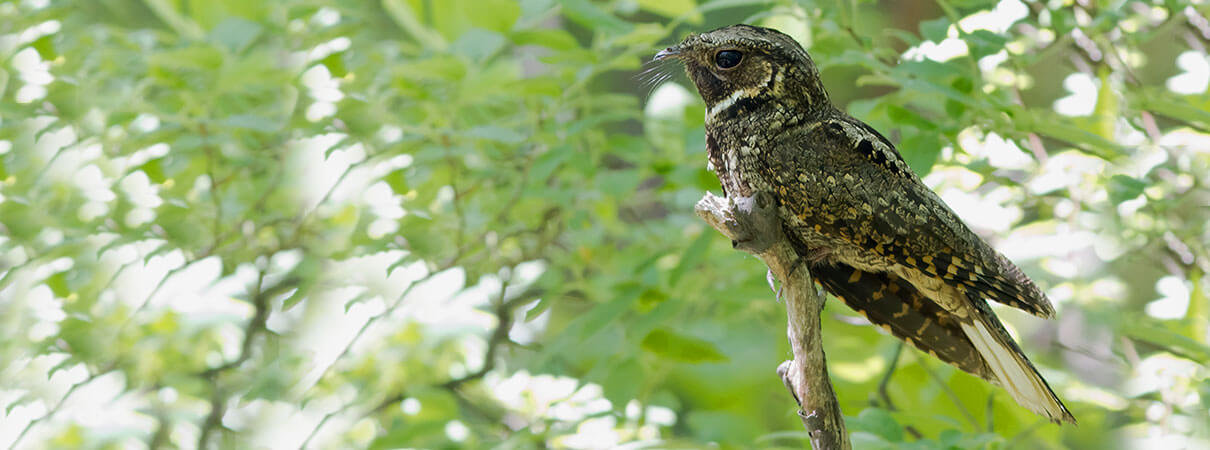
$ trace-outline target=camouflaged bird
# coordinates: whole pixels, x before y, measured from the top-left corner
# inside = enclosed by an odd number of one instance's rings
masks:
[[[909,168],[891,142],[868,125],[837,109],[829,100],[812,59],[794,39],[775,30],[738,24],[694,36],[656,54],[656,60],[673,59],[681,61],[707,106],[705,125],[708,160],[728,197],[746,197],[763,191],[775,198],[782,226],[815,280],[835,296],[895,336],[940,359],[1004,387],[1020,405],[1055,422],[1076,421],[1019,348],[987,304],[988,298],[1049,319],[1055,312],[1045,295],[1013,264],[978,237]]]

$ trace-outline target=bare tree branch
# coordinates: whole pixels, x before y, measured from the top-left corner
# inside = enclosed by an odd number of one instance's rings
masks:
[[[200,427],[196,448],[200,450],[205,450],[210,448],[211,437],[215,429],[221,426],[222,418],[225,412],[226,399],[226,395],[218,385],[211,390],[210,409],[205,419]]]
[[[758,193],[755,197],[724,199],[708,193],[696,205],[695,212],[714,228],[732,240],[735,247],[758,257],[768,266],[771,273],[782,283],[779,297],[785,301],[788,315],[788,336],[795,359],[781,363],[777,371],[800,406],[799,415],[809,435],[814,449],[840,449],[849,450],[851,446],[840,409],[828,375],[822,343],[820,315],[825,299],[814,286],[809,271],[800,267],[801,259],[784,234],[770,197]]]

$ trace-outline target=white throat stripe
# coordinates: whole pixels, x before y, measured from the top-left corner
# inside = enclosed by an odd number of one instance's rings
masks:
[[[711,121],[715,116],[731,107],[739,100],[749,98],[754,98],[761,94],[762,89],[759,85],[745,89],[736,90],[707,110],[705,118],[707,122]],[[774,85],[780,86],[782,79],[782,72],[778,71],[776,75]],[[764,82],[760,83],[762,85],[768,84],[769,80],[767,77]]]
[[[743,98],[751,96],[748,90],[741,89],[733,92],[727,97],[708,109],[706,116],[706,121],[712,120],[716,115],[732,106],[737,101]]]

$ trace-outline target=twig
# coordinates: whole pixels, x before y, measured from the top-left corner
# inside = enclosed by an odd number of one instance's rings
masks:
[[[210,401],[210,410],[200,428],[196,448],[200,450],[205,450],[210,447],[209,443],[213,430],[221,426],[222,418],[225,412],[225,404],[226,396],[217,385],[212,389]]]
[[[890,364],[879,382],[877,394],[881,403],[881,406],[888,410],[893,412],[898,411],[891,398],[887,389],[893,375],[897,369],[905,344],[903,341],[899,341],[893,355],[890,359]],[[916,439],[922,439],[923,435],[911,425],[905,425],[904,430],[910,434]],[[880,402],[870,401],[876,405]]]
[[[783,232],[770,198],[760,193],[753,197],[724,199],[708,193],[696,205],[695,212],[714,228],[732,240],[735,247],[756,256],[766,263],[773,275],[782,282],[779,297],[785,301],[788,315],[788,336],[795,358],[778,366],[778,373],[801,408],[798,413],[815,449],[838,449],[849,450],[851,446],[837,399],[829,379],[822,345],[820,315],[825,298],[814,287],[809,271],[800,267],[802,261]]]
[[[995,431],[994,424],[994,402],[995,396],[994,392],[990,392],[988,396],[987,403],[985,410],[986,427],[985,431],[990,433]]]
[[[245,327],[240,354],[236,359],[201,372],[198,376],[205,378],[212,383],[210,410],[202,424],[198,438],[197,449],[204,449],[208,447],[213,430],[221,426],[221,420],[225,410],[225,390],[219,385],[218,377],[225,372],[235,369],[251,358],[253,345],[257,337],[267,329],[266,325],[271,309],[269,303],[270,299],[294,287],[299,280],[288,278],[277,284],[267,288],[263,284],[267,269],[261,269],[251,299],[256,311]]]
[[[223,372],[236,368],[251,358],[255,339],[263,332],[267,330],[267,321],[272,309],[269,303],[271,299],[296,287],[300,280],[292,277],[266,288],[262,285],[267,274],[267,269],[262,269],[259,274],[251,301],[254,307],[254,313],[245,326],[243,339],[240,352],[236,359],[208,369],[202,372],[200,376],[211,379]]]
[[[10,445],[9,450],[20,448],[19,444],[26,435],[35,425],[51,418],[60,411],[68,399],[74,393],[80,388],[100,377],[109,373],[113,370],[112,366],[94,374],[89,375],[86,379],[72,385],[64,394],[43,416],[33,419],[22,428],[14,441]]]
[[[525,295],[509,301],[505,300],[507,289],[511,281],[511,277],[507,277],[502,280],[499,297],[495,303],[494,314],[497,320],[497,324],[489,339],[487,350],[480,368],[474,372],[442,384],[443,388],[453,390],[465,383],[482,378],[495,367],[497,353],[504,344],[510,342],[509,336],[513,323],[513,310],[520,300],[528,301],[534,297],[530,295]]]
[[[889,366],[880,381],[878,387],[878,394],[883,404],[888,410],[893,411],[897,410],[890,397],[887,388],[892,377],[896,369],[905,343],[901,341],[897,343],[894,354],[891,358]]]
[[[972,430],[980,430],[979,422],[972,413],[961,400],[961,399],[939,375],[924,361],[919,361],[920,367],[929,375],[931,379],[935,381],[941,389],[960,411],[966,419],[972,426]]]
[[[215,174],[215,152],[213,147],[209,141],[209,132],[205,122],[200,123],[198,132],[203,142],[202,148],[206,155],[206,175],[209,180],[210,184],[208,195],[211,200],[214,210],[212,235],[216,238],[213,248],[217,248],[219,244],[218,238],[224,234],[219,230],[223,230],[222,224],[223,216],[222,199],[217,191],[221,185]]]

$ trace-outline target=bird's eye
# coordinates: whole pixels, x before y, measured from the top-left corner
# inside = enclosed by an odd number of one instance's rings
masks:
[[[743,58],[743,54],[741,52],[733,50],[725,50],[717,53],[715,57],[715,62],[718,67],[724,69],[732,68],[738,65]]]

